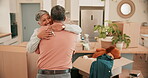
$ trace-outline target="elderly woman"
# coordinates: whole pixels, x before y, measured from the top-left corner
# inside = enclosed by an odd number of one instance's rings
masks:
[[[52,22],[51,18],[49,14],[46,10],[41,10],[36,14],[36,18],[35,18],[39,25],[42,26],[49,26],[49,29],[51,26],[54,31],[58,31],[63,30],[75,33],[76,34],[80,34],[82,30],[81,29],[78,25],[74,25],[64,24],[60,23],[52,24]],[[34,31],[33,35],[31,36],[30,40],[27,45],[27,51],[30,53],[32,53],[36,51],[38,47],[38,43],[39,44],[41,39],[49,39],[52,35],[53,37],[53,33],[50,32],[46,30],[44,30],[38,33],[38,29],[40,28],[36,28]]]

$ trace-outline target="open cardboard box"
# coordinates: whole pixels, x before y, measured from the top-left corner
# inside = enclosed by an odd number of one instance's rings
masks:
[[[90,56],[89,54],[89,58],[84,58],[86,55],[79,57],[74,61],[73,66],[73,67],[77,68],[82,71],[88,74],[90,73],[90,68],[93,61],[96,61],[96,58],[90,58]],[[124,66],[133,62],[132,60],[127,59],[123,57],[119,58],[121,59],[115,59],[114,62],[112,69],[112,76],[115,76],[121,73],[122,71],[122,66]]]

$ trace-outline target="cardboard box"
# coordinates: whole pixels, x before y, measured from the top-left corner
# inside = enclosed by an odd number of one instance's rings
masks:
[[[130,36],[131,42],[129,45],[129,47],[138,47],[139,43],[140,35],[140,23],[130,22],[115,22],[115,23],[122,32],[124,34],[128,34],[126,35]]]
[[[84,56],[80,56],[82,57],[78,57],[75,61],[74,60],[73,67],[77,68],[82,71],[88,74],[89,74],[91,65],[93,61],[96,61],[96,58],[84,58]],[[121,73],[122,71],[122,66],[126,65],[133,62],[132,60],[127,59],[123,57],[119,58],[121,59],[115,59],[114,62],[112,69],[112,76],[115,76]]]

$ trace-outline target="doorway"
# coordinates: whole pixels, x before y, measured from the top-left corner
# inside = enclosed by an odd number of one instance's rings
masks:
[[[40,10],[40,3],[22,3],[21,6],[22,20],[22,32],[23,34],[22,35],[23,41],[29,41],[30,38],[34,31],[34,29],[39,27],[38,23],[36,22],[35,17],[36,13]]]

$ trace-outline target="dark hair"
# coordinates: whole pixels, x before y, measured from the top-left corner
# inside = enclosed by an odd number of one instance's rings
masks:
[[[53,21],[64,21],[65,19],[65,10],[62,6],[58,5],[54,6],[51,10],[51,17]]]
[[[38,21],[39,21],[41,17],[45,14],[49,14],[48,15],[50,14],[45,10],[42,10],[38,11],[38,12],[35,17],[35,20]]]

